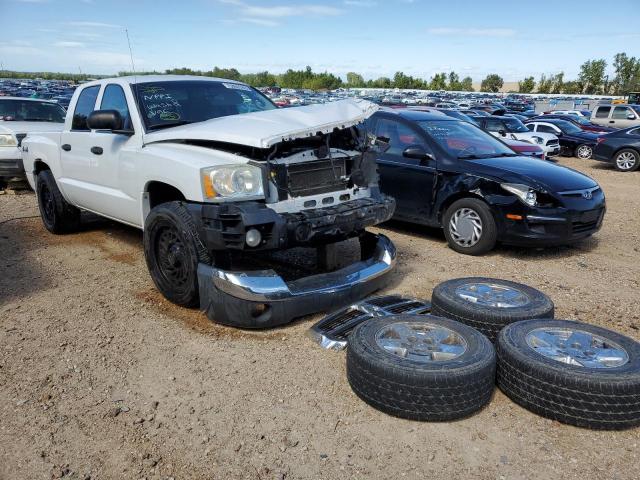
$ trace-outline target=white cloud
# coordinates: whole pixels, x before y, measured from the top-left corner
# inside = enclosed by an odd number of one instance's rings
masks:
[[[88,21],[71,21],[66,23],[67,25],[77,27],[101,28],[124,28],[120,25],[98,22]]]
[[[84,47],[84,44],[80,42],[72,41],[58,41],[53,44],[53,46],[63,48],[79,48]]]
[[[515,30],[507,28],[460,28],[439,27],[428,29],[428,33],[433,35],[452,36],[468,36],[501,37],[508,37],[513,36],[517,33]]]
[[[261,18],[242,18],[239,20],[246,23],[250,23],[262,26],[271,27],[275,27],[280,25],[281,24],[277,22],[272,20]]]
[[[278,20],[290,17],[309,16],[334,16],[341,15],[344,11],[338,8],[319,4],[301,5],[274,5],[266,7],[251,4],[238,0],[218,0],[219,3],[229,5],[236,8],[241,21],[263,26],[274,27],[279,25]]]
[[[359,7],[372,7],[377,5],[377,1],[367,0],[344,0],[344,4],[348,6]]]

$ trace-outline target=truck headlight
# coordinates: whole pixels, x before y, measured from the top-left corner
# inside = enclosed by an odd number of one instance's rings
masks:
[[[537,192],[533,189],[527,185],[519,184],[504,183],[500,185],[503,189],[515,195],[524,203],[530,206],[536,206],[537,202]]]
[[[203,190],[205,198],[209,200],[224,198],[257,197],[264,197],[262,181],[262,170],[258,167],[247,164],[243,165],[228,165],[216,167],[209,167],[202,170],[202,178]]]
[[[5,146],[17,146],[17,142],[15,137],[11,134],[0,134],[0,147]]]

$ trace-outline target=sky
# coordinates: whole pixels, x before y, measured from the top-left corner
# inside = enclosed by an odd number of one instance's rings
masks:
[[[640,31],[635,23],[624,22],[624,18],[637,18],[640,13],[640,0],[617,0],[608,4],[599,0],[537,0],[533,2],[493,0],[297,0],[290,3],[282,0],[0,0],[0,61],[5,69],[23,71],[49,71],[109,74],[132,69],[125,29],[129,32],[137,71],[159,70],[178,67],[208,70],[215,66],[236,68],[243,73],[267,70],[277,73],[310,65],[316,71],[327,71],[343,76],[350,71],[361,73],[366,79],[392,75],[397,71],[427,79],[439,72],[456,71],[461,77],[470,76],[477,82],[490,73],[498,73],[507,81],[517,81],[527,76],[565,72],[565,79],[575,78],[582,63],[588,59],[605,58],[610,66],[613,57],[618,51],[640,57]]]

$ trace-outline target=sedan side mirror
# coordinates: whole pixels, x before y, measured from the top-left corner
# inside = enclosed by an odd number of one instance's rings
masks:
[[[127,135],[133,135],[133,130],[123,130],[124,120],[121,115],[117,110],[95,110],[88,115],[87,122],[87,126],[92,130],[109,130],[115,133]]]
[[[431,154],[426,152],[424,148],[420,146],[412,146],[406,148],[403,152],[403,157],[415,159],[420,160],[435,160],[435,157]]]
[[[506,135],[506,131],[504,129],[500,129],[499,131],[498,129],[498,133],[502,136],[505,137]]]

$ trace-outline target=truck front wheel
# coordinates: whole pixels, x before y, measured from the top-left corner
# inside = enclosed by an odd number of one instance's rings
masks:
[[[38,205],[42,220],[45,227],[52,233],[59,234],[72,232],[78,229],[80,225],[80,213],[79,209],[68,203],[62,195],[50,170],[43,170],[37,174],[36,181],[36,190]]]
[[[157,288],[169,301],[182,306],[193,307],[198,305],[199,297],[197,270],[199,262],[210,264],[210,257],[198,234],[195,224],[190,214],[180,201],[161,204],[152,209],[145,222],[144,237],[144,249],[147,265],[152,278]]]

